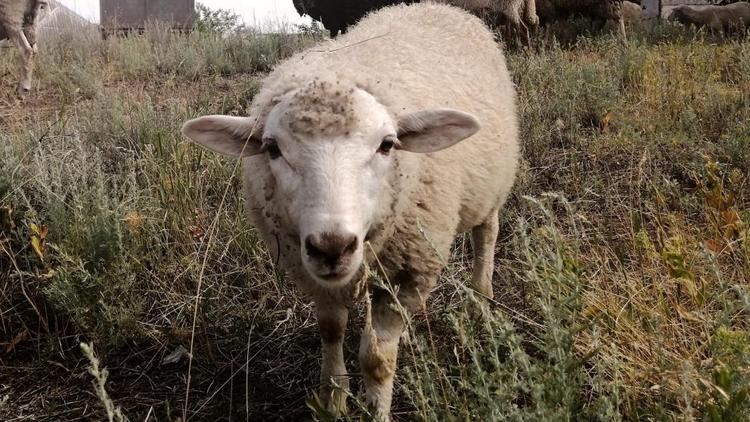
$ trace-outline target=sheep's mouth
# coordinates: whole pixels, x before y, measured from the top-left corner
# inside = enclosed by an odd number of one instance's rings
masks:
[[[330,273],[319,275],[317,276],[324,280],[335,280],[341,277],[342,275],[341,273],[337,272],[330,272]]]
[[[335,287],[340,287],[347,284],[356,276],[359,266],[345,265],[347,266],[341,266],[333,269],[329,268],[308,268],[307,271],[310,276],[320,285],[324,287],[334,288]]]

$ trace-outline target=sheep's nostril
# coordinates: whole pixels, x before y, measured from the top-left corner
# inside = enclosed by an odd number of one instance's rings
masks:
[[[324,258],[325,253],[321,250],[313,243],[312,236],[308,236],[305,241],[305,247],[308,255],[312,258]]]
[[[306,253],[310,258],[322,261],[327,265],[331,267],[335,266],[341,259],[351,255],[358,249],[358,240],[356,235],[335,233],[327,232],[320,235],[310,235],[306,237],[305,242]]]
[[[346,247],[343,252],[343,255],[348,255],[353,253],[356,251],[358,244],[358,240],[356,236],[351,236],[351,240],[349,244]]]

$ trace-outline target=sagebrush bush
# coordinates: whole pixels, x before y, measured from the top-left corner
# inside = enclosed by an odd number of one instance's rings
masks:
[[[542,202],[527,198],[540,212],[539,222],[518,221],[511,245],[518,258],[513,269],[521,283],[526,283],[531,291],[532,303],[527,315],[535,316],[525,320],[500,309],[490,310],[484,301],[466,287],[466,273],[457,273],[461,280],[447,277],[452,287],[458,291],[458,307],[445,316],[448,333],[439,343],[419,332],[411,332],[405,346],[404,395],[410,399],[420,420],[618,420],[620,416],[618,392],[621,387],[598,371],[594,357],[597,353],[598,327],[584,322],[580,317],[584,307],[583,295],[588,288],[575,231],[570,238],[559,231],[558,224],[574,227],[581,223],[564,200],[557,204],[567,212],[558,223],[550,208],[553,196]],[[590,351],[582,355],[576,347],[576,336],[584,331],[590,333],[593,343]]]

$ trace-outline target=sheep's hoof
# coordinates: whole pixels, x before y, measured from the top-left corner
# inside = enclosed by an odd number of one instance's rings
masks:
[[[27,98],[29,96],[30,92],[30,87],[19,85],[17,89],[17,94],[19,98],[23,100]]]

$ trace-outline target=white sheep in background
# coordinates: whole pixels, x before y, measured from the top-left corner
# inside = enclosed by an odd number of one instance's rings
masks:
[[[452,6],[428,4],[390,6],[366,17],[342,37],[320,44],[281,63],[265,80],[250,109],[250,117],[206,116],[186,122],[182,131],[188,138],[215,152],[242,158],[244,189],[248,215],[272,253],[298,287],[314,300],[322,341],[321,396],[332,411],[344,407],[346,394],[332,387],[331,381],[348,388],[342,345],[350,306],[362,289],[364,263],[397,289],[397,301],[411,312],[422,309],[442,271],[456,235],[470,230],[474,246],[473,288],[491,298],[495,243],[498,233],[498,213],[513,185],[519,157],[518,132],[514,88],[502,53],[490,32],[478,18]],[[394,307],[395,298],[381,286],[369,285],[371,307],[359,350],[366,398],[385,420],[389,415],[399,339],[406,325]]]
[[[539,25],[539,19],[536,12],[536,0],[433,0],[438,3],[450,4],[462,8],[480,16],[485,13],[489,13],[493,16],[502,16],[507,19],[509,28],[508,34],[512,33],[516,35],[522,34],[526,37],[526,42],[530,44],[530,39],[528,26],[535,27]]]
[[[7,39],[16,44],[21,53],[21,77],[17,89],[18,95],[22,97],[30,92],[34,60],[37,51],[36,42],[36,24],[41,11],[48,6],[48,0],[0,0],[0,40]]]
[[[746,2],[739,2],[721,6],[696,6],[680,5],[671,10],[668,21],[677,21],[684,25],[694,25],[698,27],[706,27],[713,31],[727,31],[750,28],[750,3]]]
[[[628,25],[637,26],[643,24],[643,9],[641,5],[633,2],[628,1],[624,1],[622,7],[622,15],[624,23]]]

